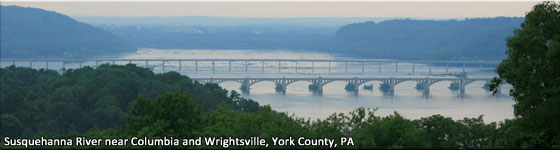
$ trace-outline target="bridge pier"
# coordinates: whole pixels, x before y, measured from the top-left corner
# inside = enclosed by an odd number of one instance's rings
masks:
[[[314,62],[313,60],[312,62],[312,74],[314,74],[315,67]]]
[[[496,87],[497,88],[497,92],[496,92],[495,96],[500,97],[502,94],[501,86],[503,86],[501,84]]]
[[[362,74],[366,73],[365,72],[365,62],[362,61]]]
[[[285,80],[282,80],[281,83],[278,83],[277,81],[276,86],[275,88],[276,92],[283,94],[286,94],[287,85],[285,84]]]
[[[359,85],[354,83],[353,85],[354,85],[353,93],[354,95],[358,95],[359,93]]]
[[[352,91],[354,95],[358,95],[359,91],[359,89],[360,79],[356,77],[355,77],[351,80],[347,80],[347,82],[352,85],[353,85],[353,89],[350,91]]]
[[[483,71],[482,66],[483,66],[483,62],[481,60],[480,65],[480,72],[482,72]]]
[[[248,73],[248,61],[245,61],[245,73]]]
[[[287,84],[287,82],[284,76],[281,80],[276,80],[275,82],[276,88],[275,86],[275,91],[278,93],[286,94]]]
[[[466,96],[465,92],[465,88],[466,84],[465,86],[465,80],[461,80],[460,87],[459,91],[460,89],[460,95],[458,95],[462,98],[464,98]]]
[[[429,68],[429,73],[432,73],[431,63],[428,64]]]
[[[390,96],[390,97],[394,96],[394,85],[393,84],[389,84],[389,86],[390,86],[388,91],[384,93],[387,95],[385,96]]]
[[[314,93],[315,94],[319,96],[321,96],[323,92],[324,81],[322,77],[317,77],[319,78],[313,81],[312,80],[312,84],[318,85],[317,86],[316,92],[315,90]]]
[[[328,64],[328,74],[331,74],[331,61],[329,61]]]
[[[448,63],[446,61],[446,73],[448,73]]]
[[[349,72],[348,71],[348,62],[345,62],[345,73]]]
[[[250,93],[250,87],[249,78],[247,78],[243,80],[242,84],[240,90],[241,88],[242,94],[249,95]]]
[[[430,87],[426,85],[425,86],[425,87],[423,91],[423,95],[422,93],[423,98],[430,98]]]
[[[299,62],[295,61],[295,69],[296,75],[298,72],[298,63]]]
[[[466,94],[465,95],[465,90],[462,86],[462,88],[460,88],[460,95],[458,95],[462,98],[464,98]]]
[[[395,85],[399,84],[406,81],[415,81],[420,84],[424,87],[422,92],[424,97],[429,98],[430,94],[430,86],[435,83],[442,81],[450,81],[454,83],[452,84],[457,84],[460,91],[460,97],[465,97],[465,93],[466,89],[465,86],[476,81],[488,81],[492,79],[486,78],[392,78],[361,78],[357,77],[351,78],[323,78],[321,77],[313,78],[252,78],[246,77],[248,78],[192,78],[193,80],[198,81],[202,83],[218,83],[226,81],[235,81],[241,83],[241,90],[243,94],[250,94],[250,86],[258,82],[265,81],[271,81],[275,82],[277,86],[276,91],[279,92],[286,93],[287,85],[294,82],[301,81],[308,81],[317,86],[313,90],[314,95],[322,95],[324,85],[332,82],[333,81],[344,81],[353,85],[354,91],[357,95],[359,90],[359,85],[371,81],[379,81],[383,82],[382,86],[383,96],[394,96],[395,89]],[[500,91],[498,88],[498,92]]]
[[[414,75],[415,69],[415,63],[413,61],[412,66],[412,72]]]
[[[317,90],[315,94],[319,96],[322,96],[323,92],[323,84],[317,84],[318,86]]]
[[[398,62],[395,62],[395,72],[398,72]]]
[[[278,73],[282,72],[281,71],[281,61],[278,61]]]

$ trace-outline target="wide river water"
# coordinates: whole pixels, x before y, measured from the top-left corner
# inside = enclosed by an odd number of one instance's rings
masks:
[[[358,95],[343,90],[347,83],[343,82],[333,82],[325,85],[321,96],[314,95],[308,88],[309,82],[301,81],[289,85],[285,94],[275,92],[275,82],[259,82],[252,86],[250,94],[242,96],[258,101],[262,105],[269,105],[277,111],[291,113],[298,117],[317,119],[323,119],[334,113],[347,113],[360,107],[371,108],[378,108],[377,115],[384,116],[389,115],[396,111],[407,118],[412,119],[417,119],[435,114],[439,114],[457,119],[461,119],[465,117],[477,117],[484,114],[485,122],[501,121],[507,118],[513,118],[512,98],[504,95],[497,97],[482,88],[485,82],[475,82],[466,86],[466,98],[460,98],[458,92],[448,89],[450,82],[438,82],[430,87],[430,98],[422,98],[422,92],[415,89],[416,82],[406,82],[399,84],[395,87],[395,96],[391,97],[384,96],[378,88],[380,83],[374,82],[363,84],[367,85],[374,84],[373,90],[365,90],[360,86]],[[315,77],[319,76],[328,77],[441,77],[445,69],[444,66],[433,66],[431,71],[440,73],[428,74],[427,66],[420,64],[415,64],[415,73],[411,73],[411,64],[398,64],[400,72],[395,72],[395,64],[382,64],[380,73],[377,64],[367,64],[362,74],[362,64],[350,64],[348,71],[345,70],[345,64],[331,64],[331,73],[328,74],[328,63],[299,63],[296,74],[295,63],[281,64],[282,70],[278,74],[277,63],[265,64],[265,73],[262,73],[262,62],[251,62],[247,74],[245,71],[244,62],[234,62],[231,74],[227,63],[217,64],[214,73],[211,72],[211,62],[199,62],[199,72],[194,72],[192,62],[182,62],[182,68],[181,73],[194,77]],[[158,58],[167,59],[188,59],[192,58],[205,59],[335,59],[348,59],[350,58],[319,52],[280,51],[232,50],[172,50],[142,49],[135,53],[123,55],[121,58],[141,59],[146,58],[154,59]],[[466,68],[474,73],[469,73],[469,77],[495,77],[491,67],[483,72],[478,72],[479,67]],[[224,82],[219,84],[226,89],[240,91],[241,84],[236,82]],[[177,70],[178,64],[166,63],[166,70]],[[451,67],[448,72],[462,72],[462,67]],[[506,95],[511,86],[505,84],[502,91]],[[312,71],[311,66],[317,67]]]
[[[270,105],[274,110],[293,114],[297,117],[316,119],[323,119],[334,113],[347,113],[360,107],[371,108],[378,108],[376,114],[380,116],[387,116],[396,111],[408,119],[417,119],[436,114],[440,114],[457,120],[466,117],[477,117],[482,114],[486,123],[501,121],[507,118],[513,118],[513,107],[514,101],[507,94],[511,86],[507,85],[502,86],[502,96],[495,96],[481,87],[486,83],[482,81],[475,82],[466,86],[466,97],[460,99],[459,92],[448,89],[450,82],[446,81],[438,82],[431,86],[429,98],[423,98],[422,92],[415,89],[416,83],[411,81],[401,83],[395,86],[394,96],[385,96],[379,89],[380,82],[371,82],[363,84],[357,94],[343,90],[347,83],[342,81],[337,81],[326,84],[323,89],[323,94],[319,96],[308,90],[309,82],[302,81],[293,83],[288,86],[285,94],[275,92],[275,82],[259,82],[251,86],[250,94],[242,96],[258,101],[262,105]],[[180,72],[178,62],[165,62],[165,70],[161,66],[162,62],[150,62],[148,66],[156,72],[169,71],[176,71],[194,78],[199,77],[334,77],[412,77],[416,78],[435,77],[455,77],[445,73],[446,67],[441,65],[413,64],[416,71],[412,72],[412,63],[388,63],[374,64],[348,63],[331,63],[331,69],[329,74],[328,62],[298,62],[297,67],[295,62],[283,62],[279,71],[277,62],[247,62],[249,66],[246,71],[245,61],[233,62],[230,73],[228,62],[217,62],[212,73],[212,62],[198,62],[198,69],[195,69],[195,62],[182,62]],[[108,58],[137,59],[327,59],[332,60],[353,58],[318,52],[285,51],[269,50],[203,50],[157,49],[143,48],[134,53],[124,54],[120,56],[108,56]],[[469,66],[465,69],[469,77],[482,77],[487,78],[494,77],[493,66]],[[226,89],[240,91],[241,84],[236,82],[224,82],[219,84]],[[455,65],[447,68],[449,73],[458,73],[463,71],[462,65]],[[363,90],[363,85],[373,85],[373,90]],[[66,68],[78,67],[78,64],[66,64]],[[48,66],[55,69],[58,64],[52,63]],[[147,66],[143,62],[131,62],[143,66]],[[34,63],[33,68],[40,68],[41,64]],[[94,65],[94,62],[86,62],[82,65]],[[27,66],[26,62],[20,62],[19,66]],[[7,66],[9,62],[3,62],[2,67]],[[125,64],[129,62],[114,62],[118,64]],[[432,72],[428,72],[430,67]]]

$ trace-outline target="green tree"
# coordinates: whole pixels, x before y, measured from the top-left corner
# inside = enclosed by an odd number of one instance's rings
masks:
[[[123,131],[128,135],[136,135],[142,137],[164,137],[162,136],[181,138],[195,137],[198,133],[202,126],[201,110],[199,106],[197,106],[195,101],[185,94],[167,92],[153,101],[142,97],[138,98],[132,110],[133,116],[128,119],[128,123],[124,126]]]
[[[479,149],[486,148],[489,144],[493,137],[496,129],[496,123],[484,124],[482,115],[477,118],[464,118],[463,120],[459,120],[458,123],[460,124],[459,128],[459,133],[456,138],[459,145],[462,148],[470,149],[475,148]]]
[[[363,108],[359,108],[354,111],[347,117],[349,126],[345,130],[352,130],[353,138],[355,138],[356,146],[363,148],[424,148],[429,147],[429,143],[426,142],[426,132],[415,123],[402,117],[399,113],[395,112],[391,115],[384,117],[380,117],[373,115],[376,109],[370,110],[366,110]]]
[[[509,48],[505,53],[509,56],[495,69],[499,76],[495,78],[490,86],[491,90],[497,91],[496,87],[504,81],[512,85],[513,89],[510,92],[516,102],[514,106],[514,113],[520,124],[525,132],[537,133],[543,140],[534,145],[547,147],[553,145],[560,146],[560,104],[560,18],[560,4],[553,2],[544,2],[533,7],[533,10],[526,14],[525,22],[522,23],[520,29],[516,29],[513,36],[507,38],[507,47]]]
[[[424,131],[425,129],[427,136],[428,140],[433,148],[459,148],[457,141],[458,134],[460,125],[451,118],[442,116],[438,114],[439,115],[435,115],[428,117],[422,118],[416,121]]]

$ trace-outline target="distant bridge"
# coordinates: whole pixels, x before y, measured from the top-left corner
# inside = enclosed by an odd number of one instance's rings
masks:
[[[395,63],[394,71],[399,73],[399,64],[407,63],[411,65],[410,72],[415,73],[415,65],[419,64],[423,64],[430,73],[432,72],[432,66],[445,66],[445,72],[448,73],[449,64],[453,64],[456,66],[462,66],[462,71],[465,72],[465,67],[468,63],[470,67],[479,65],[481,72],[484,64],[497,65],[501,61],[447,61],[425,60],[389,60],[355,59],[338,59],[334,60],[330,59],[0,59],[1,66],[7,66],[6,63],[14,65],[19,61],[19,66],[23,66],[37,68],[44,68],[49,69],[49,64],[55,63],[60,68],[66,68],[67,64],[79,65],[75,67],[89,66],[96,67],[102,64],[134,64],[151,68],[159,66],[163,72],[168,71],[181,71],[188,68],[184,67],[182,62],[195,62],[190,71],[199,72],[199,62],[211,62],[211,70],[213,74],[216,70],[216,62],[227,63],[228,72],[232,73],[232,62],[244,62],[243,66],[246,74],[251,66],[248,62],[256,62],[251,67],[259,66],[264,74],[265,70],[265,62],[267,63],[266,68],[270,68],[277,69],[277,73],[281,73],[283,69],[282,65],[288,63],[295,63],[294,69],[297,74],[298,71],[298,62],[311,63],[311,67],[305,67],[315,73],[315,63],[328,63],[328,73],[331,74],[331,63],[343,64],[346,72],[348,72],[348,63],[356,63],[361,64],[361,73],[364,74],[366,63],[370,70],[377,65],[376,71],[381,72],[381,63]],[[460,85],[459,89],[461,97],[465,95],[465,86],[476,81],[484,81],[488,82],[492,78],[391,78],[327,78],[318,77],[314,78],[284,78],[193,78],[193,80],[205,83],[219,83],[227,81],[233,81],[241,83],[244,91],[248,94],[250,90],[251,85],[263,81],[270,81],[275,83],[281,87],[280,92],[285,93],[286,87],[292,83],[299,81],[307,81],[312,83],[318,85],[317,93],[321,94],[324,85],[334,81],[344,81],[354,85],[356,94],[359,86],[370,81],[378,81],[388,84],[390,88],[387,93],[394,96],[394,86],[405,81],[414,81],[421,84],[425,88],[423,93],[428,96],[432,84],[442,81],[449,81]],[[166,71],[166,67],[172,68]],[[277,63],[277,66],[271,65]]]
[[[193,78],[191,79],[203,83],[220,83],[230,81],[238,82],[242,84],[242,91],[248,94],[251,86],[259,82],[268,81],[273,82],[281,88],[280,92],[285,93],[286,91],[286,87],[292,83],[299,81],[307,81],[312,83],[318,86],[317,91],[318,94],[322,94],[323,86],[329,83],[336,81],[344,81],[355,86],[353,91],[357,94],[359,86],[367,82],[372,81],[379,81],[388,85],[389,85],[389,89],[387,93],[391,96],[395,95],[394,94],[394,87],[398,84],[407,81],[412,81],[416,82],[420,84],[424,87],[423,92],[423,96],[429,96],[430,86],[438,82],[443,81],[449,81],[453,83],[457,83],[459,86],[460,96],[464,98],[465,92],[465,86],[476,81],[481,81],[490,82],[493,78],[392,78],[394,77],[386,78],[361,78],[357,77],[351,78],[324,78],[320,77],[312,78],[288,78],[284,77],[280,78],[250,78],[248,77],[244,78]]]
[[[462,72],[467,72],[466,67],[474,68],[479,67],[479,71],[488,70],[493,70],[501,61],[449,61],[427,60],[390,60],[368,59],[0,59],[0,63],[32,67],[37,67],[49,69],[49,65],[57,64],[60,69],[68,67],[68,64],[79,65],[75,67],[89,66],[96,67],[102,64],[127,64],[135,64],[139,66],[144,66],[150,68],[157,68],[163,72],[170,71],[184,71],[196,73],[202,70],[201,67],[206,67],[207,71],[211,71],[211,73],[216,73],[219,71],[223,73],[232,73],[232,66],[240,71],[249,72],[249,68],[254,69],[259,68],[261,73],[265,73],[265,69],[277,69],[268,73],[280,73],[285,71],[298,73],[298,69],[304,69],[309,72],[315,74],[318,63],[325,73],[331,74],[331,69],[335,69],[333,65],[344,68],[344,71],[337,70],[343,73],[349,73],[349,68],[353,69],[355,73],[359,73],[366,74],[366,70],[370,73],[373,71],[378,72],[382,72],[382,65],[394,64],[394,67],[384,67],[383,71],[405,72],[409,72],[413,73],[418,72],[419,68],[426,72],[432,73],[432,66],[439,66],[440,72],[448,73],[450,66],[462,68]],[[407,66],[403,69],[403,67],[399,68],[399,64]],[[200,66],[199,63],[206,63],[206,66]],[[232,65],[232,61],[238,63]],[[349,67],[349,63],[354,66]],[[239,70],[240,67],[244,69]],[[217,68],[219,66],[222,68]]]

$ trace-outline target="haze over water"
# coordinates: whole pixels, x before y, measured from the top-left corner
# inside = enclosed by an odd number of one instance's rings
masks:
[[[314,95],[308,88],[309,82],[301,81],[289,85],[285,94],[275,92],[275,82],[260,82],[252,85],[250,94],[242,96],[258,101],[262,105],[271,105],[273,109],[282,112],[287,112],[298,117],[317,119],[323,119],[334,113],[347,113],[359,107],[372,108],[378,108],[377,115],[386,116],[396,111],[407,118],[416,119],[436,114],[452,117],[454,119],[461,119],[465,117],[477,117],[483,114],[485,122],[501,121],[507,118],[513,118],[513,106],[514,102],[511,97],[505,96],[512,86],[508,85],[502,86],[502,96],[496,97],[481,87],[486,83],[480,81],[469,84],[466,88],[466,98],[459,98],[459,93],[448,89],[450,82],[445,81],[436,83],[430,87],[430,99],[422,98],[422,92],[415,89],[416,82],[404,82],[395,86],[395,96],[391,97],[385,96],[379,89],[380,82],[369,82],[362,85],[359,89],[358,95],[344,90],[346,82],[336,81],[325,85],[322,96]],[[331,63],[331,74],[328,73],[328,63],[314,63],[315,70],[312,71],[310,63],[299,62],[297,75],[295,71],[295,62],[282,64],[281,72],[278,74],[278,63],[264,63],[264,73],[262,73],[262,62],[249,62],[249,68],[245,74],[245,62],[232,62],[232,73],[229,72],[227,63],[216,63],[215,72],[211,72],[211,62],[199,62],[199,70],[195,73],[194,62],[182,62],[182,67],[180,72],[194,78],[200,77],[332,77],[454,77],[452,76],[444,76],[445,66],[432,66],[432,74],[429,74],[427,64],[415,64],[415,73],[411,72],[412,63],[398,63],[399,72],[395,72],[395,63],[381,64],[381,73],[378,64],[366,64],[362,74],[362,64],[349,64],[347,73],[343,63]],[[264,59],[352,59],[352,58],[317,52],[261,50],[175,50],[141,49],[135,53],[124,55],[120,58],[133,59]],[[469,73],[468,77],[494,77],[493,69],[485,66],[481,73],[479,67],[470,67],[465,69]],[[241,84],[236,82],[224,82],[219,84],[226,89],[240,91]],[[166,62],[166,71],[173,70],[178,72],[178,62]],[[448,72],[462,72],[462,67],[450,67]],[[150,62],[154,71],[158,71],[159,64]],[[363,85],[369,85],[373,84],[373,90],[364,90]]]
[[[452,91],[448,88],[451,82],[447,81],[438,82],[430,86],[430,99],[422,98],[422,92],[415,89],[416,83],[411,81],[404,82],[395,86],[394,97],[385,96],[379,89],[380,82],[376,81],[368,82],[359,87],[358,95],[343,90],[347,83],[342,81],[331,82],[325,85],[321,96],[315,95],[307,89],[310,82],[300,81],[288,85],[286,94],[275,93],[275,82],[264,81],[253,84],[249,95],[243,94],[242,96],[256,101],[263,105],[270,105],[276,111],[289,113],[299,117],[314,119],[324,119],[334,113],[347,113],[360,107],[371,108],[378,108],[377,115],[384,116],[389,115],[396,111],[408,119],[417,119],[436,114],[440,114],[457,120],[466,117],[477,117],[483,114],[485,123],[501,121],[507,118],[513,118],[513,107],[514,101],[507,94],[512,85],[502,85],[502,95],[497,97],[482,88],[485,82],[479,81],[466,85],[466,98],[459,98],[459,91]],[[297,73],[296,72],[295,62],[283,62],[278,73],[278,62],[271,62],[249,61],[247,71],[245,71],[245,61],[233,61],[230,74],[228,62],[216,62],[213,74],[211,61],[199,61],[198,66],[198,73],[195,68],[195,62],[183,61],[179,72],[179,63],[175,61],[167,61],[165,65],[165,71],[176,71],[193,78],[221,77],[225,78],[232,77],[336,77],[393,77],[397,78],[456,77],[445,73],[445,66],[431,65],[432,73],[429,73],[429,65],[415,63],[415,72],[412,74],[412,64],[401,62],[396,70],[394,62],[364,64],[364,72],[362,72],[362,63],[349,63],[347,72],[344,63],[331,62],[331,73],[328,72],[328,62],[316,62],[312,64],[308,62],[298,62]],[[109,58],[128,59],[309,59],[335,60],[346,59],[357,59],[327,53],[280,50],[205,50],[157,49],[143,48],[134,53],[130,53],[115,57],[103,57],[103,59]],[[485,78],[494,77],[493,66],[483,65],[482,69],[478,66],[467,67],[468,77]],[[236,90],[239,94],[241,83],[230,81],[218,84],[228,90]],[[163,71],[162,62],[156,61],[150,61],[148,65],[154,72],[159,73]],[[448,68],[449,73],[462,73],[462,65]],[[49,68],[60,70],[63,65],[59,62],[49,62]],[[44,62],[33,62],[32,68],[46,68]],[[66,63],[65,68],[78,68],[80,63]],[[94,61],[82,62],[82,66],[96,66]],[[139,66],[146,66],[145,61],[131,61]],[[16,66],[28,66],[28,62],[16,62]],[[373,85],[373,90],[364,90],[363,85]],[[13,62],[1,62],[2,67],[11,66]],[[127,65],[128,61],[116,61],[115,64]],[[113,63],[108,61],[99,63]]]

